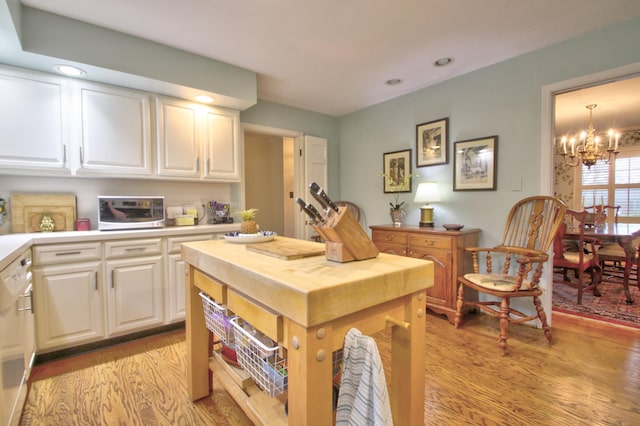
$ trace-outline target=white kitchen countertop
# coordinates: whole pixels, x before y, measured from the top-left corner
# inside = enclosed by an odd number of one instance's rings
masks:
[[[0,235],[0,270],[2,270],[25,251],[33,245],[69,243],[92,241],[98,242],[103,241],[139,238],[182,236],[207,233],[221,233],[239,230],[240,224],[199,225],[191,226],[174,226],[161,228],[134,230],[110,231],[79,231],[24,233],[17,233],[5,235]]]

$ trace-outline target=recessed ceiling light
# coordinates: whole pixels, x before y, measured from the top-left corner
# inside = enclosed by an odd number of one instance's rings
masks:
[[[402,83],[402,79],[396,78],[392,79],[390,79],[386,81],[385,82],[386,85],[391,85],[389,86],[397,85]]]
[[[204,103],[211,103],[213,102],[213,98],[209,96],[205,95],[199,95],[194,98],[199,102]]]
[[[445,66],[450,64],[454,62],[454,58],[450,57],[446,57],[436,60],[434,63],[435,66]]]
[[[65,65],[55,65],[54,70],[58,72],[69,76],[78,77],[86,75],[86,72],[79,68],[73,66]]]

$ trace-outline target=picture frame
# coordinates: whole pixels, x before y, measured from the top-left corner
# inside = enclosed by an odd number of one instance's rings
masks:
[[[448,155],[448,143],[449,137],[448,133],[449,125],[449,120],[447,117],[436,120],[416,125],[416,167],[422,167],[443,164],[447,164],[449,160]]]
[[[411,150],[403,150],[401,151],[388,152],[383,154],[383,183],[384,193],[411,192]]]
[[[497,157],[498,135],[456,142],[454,143],[454,162],[453,191],[459,191],[484,190],[496,190],[497,174]]]

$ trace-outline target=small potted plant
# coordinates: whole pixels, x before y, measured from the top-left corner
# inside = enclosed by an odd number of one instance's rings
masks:
[[[250,209],[241,211],[238,213],[240,216],[242,221],[240,231],[243,234],[255,234],[258,232],[257,225],[255,218],[258,212],[258,209],[252,208]]]

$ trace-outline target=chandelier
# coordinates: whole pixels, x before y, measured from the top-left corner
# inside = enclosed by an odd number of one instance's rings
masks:
[[[589,126],[587,131],[582,131],[578,137],[567,138],[567,136],[563,136],[561,140],[561,154],[565,164],[574,167],[584,164],[588,169],[599,161],[607,163],[611,160],[611,155],[615,156],[619,153],[618,148],[618,143],[620,135],[611,128],[608,133],[608,141],[604,142],[600,136],[596,136],[592,121],[593,110],[597,107],[596,103],[585,106],[589,111]]]

